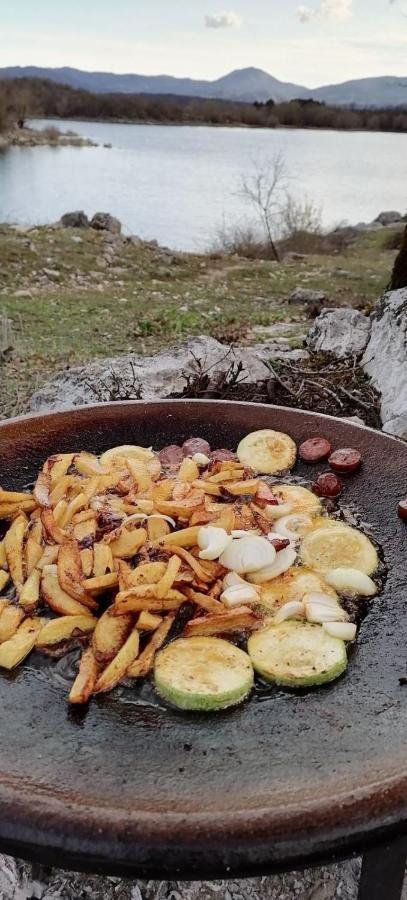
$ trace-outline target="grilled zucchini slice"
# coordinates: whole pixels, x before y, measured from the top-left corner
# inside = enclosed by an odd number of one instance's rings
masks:
[[[271,625],[251,635],[248,642],[248,652],[252,661],[255,671],[267,680],[288,687],[299,688],[317,685],[332,681],[341,675],[347,667],[347,655],[344,641],[329,635],[321,626],[290,620],[277,625]]]

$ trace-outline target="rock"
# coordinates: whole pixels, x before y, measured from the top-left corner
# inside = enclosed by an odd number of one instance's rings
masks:
[[[352,424],[358,425],[363,427],[367,427],[365,422],[359,416],[355,415],[353,416],[338,417],[340,418],[344,421],[348,422]]]
[[[306,306],[308,314],[314,317],[320,313],[327,299],[326,294],[322,291],[299,287],[297,287],[292,293],[288,299],[288,303],[291,305],[302,304]]]
[[[395,224],[403,221],[403,215],[396,211],[390,210],[392,211],[384,211],[379,214],[374,221],[374,223],[379,223],[384,226]]]
[[[93,229],[105,231],[120,235],[122,226],[120,221],[116,218],[108,213],[101,212],[97,212],[91,220],[90,225]]]
[[[362,366],[371,379],[373,384],[381,394],[381,415],[384,431],[407,440],[407,287],[384,295],[373,314],[370,339],[361,362]]]
[[[71,238],[72,242],[79,244],[79,243],[83,243],[83,239],[80,236],[74,235]]]
[[[217,370],[224,371],[234,362],[243,364],[247,382],[254,382],[267,378],[267,369],[252,348],[228,348],[211,337],[203,336],[184,343],[180,344],[154,356],[146,357],[130,354],[108,359],[96,360],[88,365],[61,372],[34,394],[31,401],[31,409],[38,411],[61,409],[102,400],[111,400],[113,384],[118,372],[124,393],[134,390],[136,396],[137,381],[142,387],[142,395],[145,400],[167,397],[171,394],[181,392],[186,384],[182,372],[191,374],[197,369],[193,358],[201,360],[204,368],[210,368],[213,375]]]
[[[59,270],[47,268],[44,267],[42,271],[47,277],[49,279],[54,281],[59,279],[61,276],[61,274]]]
[[[32,292],[28,289],[20,289],[14,292],[14,297],[17,298],[31,298],[32,296]]]
[[[75,211],[64,214],[61,218],[59,222],[60,225],[65,228],[88,228],[90,224],[88,218],[84,212],[85,211]]]
[[[360,355],[365,349],[369,339],[371,326],[369,318],[355,310],[347,308],[337,308],[323,311],[314,322],[307,337],[307,345],[312,352],[330,352],[339,357],[349,355]]]

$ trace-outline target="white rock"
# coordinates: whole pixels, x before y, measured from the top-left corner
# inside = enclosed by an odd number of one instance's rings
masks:
[[[407,440],[407,287],[384,295],[373,315],[370,339],[361,362],[362,366],[371,379],[373,384],[381,394],[381,415],[384,431]]]
[[[194,357],[202,360],[205,367],[210,368],[213,375],[217,370],[225,371],[232,362],[243,364],[246,382],[254,382],[268,378],[268,371],[265,364],[250,347],[230,348],[205,335],[187,342],[182,343],[154,356],[144,357],[132,353],[112,358],[97,360],[87,365],[61,372],[36,392],[31,401],[31,409],[38,411],[61,409],[88,403],[111,399],[110,389],[113,385],[115,375],[119,374],[123,389],[132,389],[135,379],[142,385],[142,398],[148,400],[167,397],[171,394],[181,392],[186,384],[182,372],[192,374],[195,369]]]
[[[307,343],[310,350],[317,352],[330,352],[339,357],[347,355],[361,354],[365,349],[369,339],[371,325],[370,319],[358,311],[347,308],[325,309],[314,322],[308,334]]]

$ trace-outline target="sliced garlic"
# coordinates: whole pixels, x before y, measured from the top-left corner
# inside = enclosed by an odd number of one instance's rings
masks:
[[[280,608],[273,618],[273,622],[276,624],[292,618],[296,618],[300,617],[304,615],[304,605],[301,601],[297,601],[293,600],[286,603]]]
[[[325,622],[322,626],[325,631],[331,636],[347,641],[353,641],[356,636],[357,629],[354,623],[346,622]]]
[[[151,519],[162,519],[166,521],[175,528],[176,524],[175,520],[168,516],[164,514],[160,514],[134,513],[123,520],[122,524],[126,525],[131,521]]]
[[[312,524],[312,520],[311,517],[305,514],[293,514],[291,515],[285,516],[278,520],[275,528],[279,535],[295,541],[302,537]]]
[[[315,591],[311,591],[305,593],[303,597],[303,601],[307,603],[315,603],[319,605],[328,607],[333,608],[341,608],[337,598],[327,594],[321,592]]]
[[[275,578],[287,571],[294,564],[297,555],[295,550],[291,547],[286,547],[277,553],[274,563],[261,569],[248,576],[248,580],[252,583],[257,584],[262,584]]]
[[[322,624],[326,622],[345,622],[348,618],[347,613],[337,604],[335,607],[322,604],[315,602],[310,602],[304,601],[305,613],[307,621],[316,624]]]
[[[220,597],[221,600],[227,608],[231,608],[256,602],[259,600],[258,594],[254,587],[248,584],[235,584],[224,590]]]
[[[246,574],[250,572],[255,572],[265,566],[270,565],[274,562],[276,554],[275,548],[270,544],[266,538],[254,535],[248,535],[244,538],[238,538],[232,539],[230,544],[222,555],[219,561],[224,567],[240,574]]]
[[[282,503],[280,504],[269,504],[265,506],[264,513],[265,517],[271,520],[275,519],[279,519],[288,515],[292,512],[292,508],[293,508],[291,503]]]
[[[373,580],[366,574],[358,569],[343,567],[330,570],[324,576],[327,583],[339,592],[344,594],[366,596],[368,597],[377,594],[377,587]]]
[[[210,458],[208,458],[204,453],[196,452],[192,457],[192,461],[196,463],[199,466],[207,466],[210,462]]]
[[[198,532],[197,542],[200,549],[199,558],[209,560],[215,560],[221,555],[232,542],[232,538],[222,527],[209,526],[202,526]]]

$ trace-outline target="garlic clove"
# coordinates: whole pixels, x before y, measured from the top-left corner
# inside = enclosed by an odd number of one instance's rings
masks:
[[[192,461],[196,463],[198,466],[203,467],[207,466],[210,462],[210,458],[205,455],[204,453],[198,452],[192,456]]]
[[[301,601],[297,601],[293,600],[285,603],[278,611],[275,615],[273,619],[273,623],[277,624],[281,622],[285,621],[289,619],[296,618],[304,616],[304,605]]]
[[[200,549],[199,558],[205,560],[214,560],[220,557],[231,543],[233,538],[222,528],[213,526],[204,526],[199,529],[198,533],[197,542]]]
[[[221,600],[227,608],[232,608],[251,603],[258,602],[259,599],[257,591],[251,585],[247,584],[240,585],[236,584],[231,586],[224,590],[220,597]]]
[[[275,548],[264,537],[248,535],[244,538],[234,538],[219,560],[224,567],[240,574],[246,574],[250,572],[254,572],[265,566],[270,565],[274,562],[276,554]]]
[[[370,597],[377,594],[377,587],[374,581],[366,574],[358,569],[344,567],[340,567],[329,571],[324,576],[327,583],[340,593]]]
[[[325,631],[331,636],[347,641],[353,641],[356,636],[357,628],[354,623],[346,622],[325,622],[322,626]]]
[[[303,598],[304,602],[315,603],[319,605],[337,609],[338,607],[341,608],[339,602],[337,598],[327,594],[321,592],[315,591],[311,591],[304,594]]]
[[[291,547],[287,547],[277,553],[276,558],[273,564],[253,573],[248,576],[248,580],[252,583],[257,584],[262,584],[275,578],[282,574],[294,565],[297,555],[296,551]]]
[[[326,622],[342,622],[347,620],[348,618],[346,611],[341,608],[339,604],[335,607],[331,607],[314,602],[308,602],[304,601],[305,613],[307,621],[316,624],[322,624]]]

